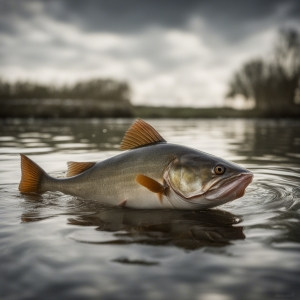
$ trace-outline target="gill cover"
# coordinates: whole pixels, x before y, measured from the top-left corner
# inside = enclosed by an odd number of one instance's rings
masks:
[[[200,196],[210,189],[215,183],[219,179],[212,173],[212,161],[208,160],[192,154],[188,154],[180,157],[175,158],[170,165],[168,171],[167,178],[165,178],[168,183],[176,193],[186,199],[189,199],[198,196]]]

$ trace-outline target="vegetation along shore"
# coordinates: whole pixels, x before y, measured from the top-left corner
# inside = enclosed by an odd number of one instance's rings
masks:
[[[0,78],[0,118],[79,118],[96,117],[100,118],[111,117],[174,118],[214,118],[218,117],[229,118],[300,118],[300,33],[293,29],[286,29],[280,31],[272,52],[267,59],[257,58],[247,61],[233,75],[229,81],[227,94],[224,96],[226,105],[220,108],[165,107],[141,106],[133,106],[130,101],[131,95],[131,90],[128,83],[109,79],[95,79],[78,82],[72,85],[64,85],[59,87],[24,81],[10,82]],[[241,110],[233,109],[233,103],[241,98],[247,103],[253,103],[253,108]]]

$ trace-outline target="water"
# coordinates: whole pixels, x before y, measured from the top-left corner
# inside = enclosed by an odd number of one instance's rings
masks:
[[[96,120],[1,121],[0,152],[0,299],[210,299],[300,299],[300,121],[281,120],[148,120],[165,139],[171,142],[191,146],[235,162],[251,170],[254,174],[254,179],[243,198],[209,211],[142,211],[110,208],[57,192],[31,196],[19,194],[18,187],[20,176],[19,153],[26,153],[53,176],[64,176],[67,161],[89,161],[102,160],[118,153],[118,145],[132,120],[100,120]]]

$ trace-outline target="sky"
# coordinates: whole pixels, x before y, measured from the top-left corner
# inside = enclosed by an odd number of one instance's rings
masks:
[[[208,106],[222,106],[231,76],[249,59],[269,56],[280,28],[294,28],[300,30],[300,0],[232,0],[186,1],[156,0],[123,0],[0,0],[0,78],[11,81],[26,80],[59,85],[95,78],[109,78],[126,81],[130,84],[132,92],[132,103],[142,105],[187,106],[203,107]]]

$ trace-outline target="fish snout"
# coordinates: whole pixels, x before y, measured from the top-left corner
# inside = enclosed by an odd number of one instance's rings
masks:
[[[253,174],[249,171],[250,172],[241,173],[228,180],[227,180],[216,189],[211,191],[207,193],[206,198],[206,199],[211,200],[221,200],[221,199],[227,202],[230,201],[234,200],[241,197],[245,194],[245,190],[247,186],[251,183],[253,178]]]
[[[240,197],[244,196],[245,192],[246,189],[248,185],[252,182],[253,178],[253,173],[249,171],[247,173],[243,173],[239,176],[241,177],[240,186],[239,186],[236,194],[236,198],[240,198]]]

